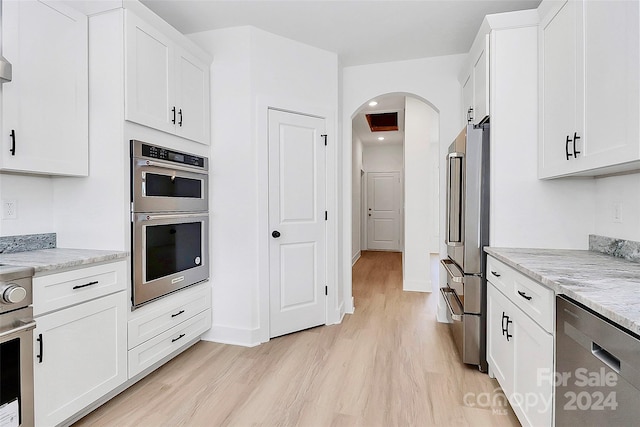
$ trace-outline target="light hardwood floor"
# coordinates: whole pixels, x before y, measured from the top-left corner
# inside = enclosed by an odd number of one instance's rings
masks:
[[[436,294],[402,292],[401,254],[365,251],[353,270],[353,291],[356,307],[354,315],[346,315],[341,324],[319,327],[277,338],[253,349],[207,342],[201,342],[79,421],[76,426],[288,426],[517,426],[519,422],[507,406],[496,382],[476,369],[461,364],[446,326],[435,321]]]

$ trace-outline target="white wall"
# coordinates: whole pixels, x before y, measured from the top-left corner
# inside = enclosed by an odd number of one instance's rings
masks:
[[[0,236],[8,236],[30,234],[48,233],[55,232],[52,212],[53,208],[53,184],[51,178],[44,176],[34,176],[11,174],[0,174],[0,200],[15,200],[17,204],[17,219],[0,220]]]
[[[463,126],[461,119],[461,87],[457,77],[466,55],[452,55],[447,56],[350,67],[345,67],[343,71],[342,124],[343,142],[351,141],[352,127],[351,120],[356,111],[367,101],[380,95],[390,93],[413,94],[430,102],[439,113],[440,119],[439,135],[441,152],[446,152],[446,148]],[[348,313],[353,311],[353,302],[351,290],[351,253],[350,248],[352,236],[351,229],[351,180],[342,180],[342,212],[345,231],[342,235],[340,254],[340,274],[345,288],[345,302],[352,306],[347,308]],[[343,175],[347,177],[351,176],[351,145],[345,142],[341,150]],[[440,182],[444,177],[444,157],[440,163]],[[439,223],[442,229],[444,222],[444,213],[441,211]],[[444,203],[444,194],[440,193],[441,203]],[[440,251],[444,252],[444,243]]]
[[[403,145],[399,144],[394,144],[392,145],[364,145],[362,153],[362,162],[365,172],[401,172],[403,168]]]
[[[640,174],[636,174],[616,176],[595,179],[596,194],[595,207],[595,234],[610,237],[636,241],[640,241]],[[620,204],[620,222],[614,220],[614,203]]]
[[[430,149],[432,144],[438,143],[438,133],[431,130],[438,127],[438,114],[434,109],[423,102],[411,97],[407,97],[405,108],[404,183],[405,193],[404,197],[405,215],[404,221],[403,290],[430,292],[432,287],[431,282],[431,269],[429,256],[431,235],[429,227],[433,218],[438,216],[439,208],[436,198],[429,200],[429,191],[433,174],[429,166],[433,165]]]
[[[252,346],[268,338],[268,259],[267,106],[326,116],[330,146],[327,152],[329,168],[327,174],[330,197],[335,198],[337,180],[335,167],[338,76],[337,55],[311,47],[250,27],[241,27],[191,34],[190,38],[215,56],[211,71],[212,104],[211,191],[211,247],[213,295],[213,326],[204,339]],[[340,320],[335,312],[339,297],[335,287],[335,267],[327,273],[334,291],[330,295],[333,320]]]
[[[496,30],[492,33],[491,94],[492,103],[490,107],[491,127],[491,188],[490,245],[498,247],[522,247],[588,249],[588,234],[594,231],[594,179],[563,179],[543,181],[537,179],[538,108],[537,37],[537,27]]]
[[[361,188],[361,180],[365,179],[360,172],[364,170],[363,161],[363,145],[360,139],[354,136],[352,139],[352,187],[353,191],[352,196],[352,242],[351,246],[352,254],[352,264],[354,264],[360,256],[362,248],[361,242],[362,240],[361,232],[362,218],[362,208],[361,203],[362,199]]]

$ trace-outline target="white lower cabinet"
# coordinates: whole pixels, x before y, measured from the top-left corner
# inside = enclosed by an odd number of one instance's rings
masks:
[[[487,354],[490,372],[494,375],[502,388],[520,422],[526,426],[553,426],[553,395],[554,343],[553,328],[546,329],[534,320],[530,314],[538,314],[541,310],[534,310],[537,303],[546,304],[548,293],[554,293],[538,283],[539,291],[534,297],[525,293],[523,298],[519,284],[526,280],[530,289],[534,289],[531,280],[507,266],[500,265],[500,290],[489,280],[487,294],[488,317],[487,324]],[[550,309],[545,316],[543,324],[552,325],[553,309]],[[517,297],[525,300],[533,307],[516,305]],[[493,264],[500,264],[492,259]]]
[[[41,427],[58,425],[126,381],[126,314],[128,305],[126,291],[116,293],[50,313],[36,318],[37,327],[34,332],[34,396],[36,425]]]
[[[149,368],[166,357],[192,343],[199,338],[201,334],[210,329],[212,321],[211,310],[211,288],[208,282],[181,291],[135,310],[130,317],[128,324],[128,377],[132,378]]]

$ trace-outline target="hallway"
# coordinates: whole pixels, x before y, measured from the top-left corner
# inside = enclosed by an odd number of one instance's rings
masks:
[[[253,349],[202,341],[78,422],[75,426],[245,426],[249,425],[328,426],[490,426],[518,426],[511,409],[505,409],[503,395],[495,390],[498,384],[486,375],[460,363],[446,326],[435,322],[435,294],[402,292],[401,253],[363,252],[353,271],[353,287],[356,309],[354,315],[347,315],[341,324],[319,327],[274,339]]]

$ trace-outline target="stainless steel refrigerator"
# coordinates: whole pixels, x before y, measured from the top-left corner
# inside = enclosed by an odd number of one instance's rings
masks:
[[[489,121],[482,124],[466,126],[450,146],[446,159],[446,222],[445,237],[448,257],[440,261],[447,275],[447,285],[440,290],[446,304],[453,338],[464,363],[475,365],[483,372],[487,370],[486,352],[486,255],[482,249],[489,244]]]

